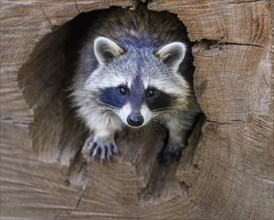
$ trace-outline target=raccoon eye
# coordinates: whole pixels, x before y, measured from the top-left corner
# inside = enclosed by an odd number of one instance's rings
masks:
[[[154,97],[157,93],[157,89],[153,88],[149,88],[151,89],[147,89],[146,94],[147,97]]]
[[[127,93],[127,88],[123,86],[119,86],[117,89],[117,90],[120,96],[121,95],[126,95]]]

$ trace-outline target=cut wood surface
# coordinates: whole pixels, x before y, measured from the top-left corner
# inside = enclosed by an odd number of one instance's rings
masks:
[[[115,157],[112,163],[101,164],[90,160],[85,146],[86,134],[81,124],[77,123],[68,107],[66,88],[67,79],[71,76],[63,53],[66,48],[65,42],[70,38],[71,20],[81,13],[116,6],[135,8],[138,2],[130,0],[92,1],[77,0],[73,1],[31,1],[27,0],[15,1],[3,1],[1,3],[1,96],[0,100],[1,112],[1,161],[1,219],[132,219],[268,219],[274,219],[274,162],[273,119],[273,85],[271,65],[273,58],[271,52],[271,10],[270,1],[230,0],[182,0],[161,0],[149,1],[148,6],[149,10],[166,11],[177,14],[179,19],[186,25],[190,38],[195,44],[193,50],[195,69],[194,82],[196,95],[206,118],[200,118],[188,141],[189,143],[180,160],[167,167],[158,164],[157,157],[164,143],[165,132],[160,130],[137,133],[126,131],[118,136],[120,155]]]

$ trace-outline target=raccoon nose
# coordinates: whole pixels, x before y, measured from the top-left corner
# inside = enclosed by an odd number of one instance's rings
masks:
[[[133,114],[133,113],[129,115],[127,119],[128,124],[135,127],[141,126],[143,124],[144,120],[143,116],[139,114]]]

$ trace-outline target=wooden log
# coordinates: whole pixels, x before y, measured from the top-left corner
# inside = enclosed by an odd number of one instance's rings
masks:
[[[71,75],[63,52],[66,48],[66,41],[70,36],[71,20],[81,13],[116,6],[135,8],[139,1],[91,1],[31,1],[1,1],[1,100],[1,150],[0,160],[1,178],[1,219],[131,219],[273,219],[274,158],[273,145],[273,104],[271,104],[271,61],[271,20],[270,1],[228,0],[221,1],[211,0],[202,1],[194,0],[149,1],[148,9],[160,11],[165,10],[177,14],[179,19],[186,25],[190,40],[194,42],[193,53],[196,67],[194,81],[196,95],[206,118],[200,118],[189,139],[189,143],[180,160],[167,167],[160,165],[157,161],[157,155],[164,144],[165,132],[161,130],[137,133],[125,132],[119,135],[120,155],[115,157],[112,163],[101,164],[90,160],[84,143],[87,136],[82,125],[76,122],[68,106],[67,92],[64,90]]]

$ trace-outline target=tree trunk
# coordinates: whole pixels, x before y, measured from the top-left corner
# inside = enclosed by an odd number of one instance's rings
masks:
[[[60,1],[33,1],[23,0],[21,1],[1,1],[1,178],[1,219],[153,219],[274,219],[274,185],[273,116],[271,98],[271,72],[271,42],[271,10],[270,1],[228,0],[208,0],[204,1],[192,0],[167,0],[149,1],[148,6],[149,10],[166,11],[177,14],[179,19],[186,25],[189,37],[195,44],[192,50],[195,62],[194,84],[196,95],[206,118],[201,117],[189,138],[189,145],[183,153],[180,160],[167,167],[158,164],[157,155],[162,148],[165,136],[163,130],[145,134],[123,132],[118,139],[121,153],[111,163],[101,164],[90,160],[84,145],[86,135],[81,125],[76,123],[68,106],[64,85],[70,76],[67,64],[62,52],[66,47],[65,43],[69,36],[71,27],[69,21],[81,13],[116,6],[135,8],[139,1],[130,0]]]

